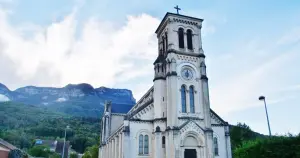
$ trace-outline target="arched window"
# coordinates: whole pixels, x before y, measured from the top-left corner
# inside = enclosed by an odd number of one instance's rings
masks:
[[[143,154],[143,145],[144,147],[143,142],[143,135],[139,135],[139,155]]]
[[[187,32],[187,46],[189,50],[193,50],[192,36],[192,30],[188,29]]]
[[[185,113],[186,113],[186,89],[185,85],[182,85],[181,88],[181,98],[182,102],[181,100],[182,104],[182,112]]]
[[[162,148],[165,148],[165,136],[163,136],[162,139]]]
[[[192,86],[189,87],[190,102],[190,111],[191,113],[195,113],[194,98],[194,87]]]
[[[183,28],[179,28],[178,31],[178,38],[179,42],[178,40],[179,44],[179,48],[184,48],[184,29]]]
[[[149,137],[148,135],[144,135],[140,134],[139,137],[139,150],[138,154],[141,155],[148,155],[149,153]]]
[[[215,137],[213,138],[214,148],[214,155],[217,155],[215,156],[219,155],[218,148],[218,141],[217,137]]]

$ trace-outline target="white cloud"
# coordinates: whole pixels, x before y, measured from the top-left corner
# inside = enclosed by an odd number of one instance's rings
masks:
[[[10,100],[7,96],[0,94],[0,102],[3,102],[10,101]]]
[[[157,44],[154,32],[160,21],[146,14],[142,14],[137,16],[128,16],[125,25],[116,28],[116,24],[109,21],[101,21],[95,18],[91,18],[86,21],[79,23],[76,19],[76,15],[75,11],[62,19],[61,21],[55,22],[45,27],[34,24],[26,23],[18,27],[13,26],[8,22],[9,15],[4,11],[0,11],[0,56],[6,57],[0,60],[6,63],[5,67],[0,66],[0,72],[4,71],[7,75],[1,78],[2,82],[12,88],[26,85],[49,86],[63,86],[69,83],[79,83],[83,82],[92,84],[94,86],[114,86],[121,82],[125,82],[133,78],[148,74],[153,71],[152,63],[155,58]],[[77,27],[82,23],[83,27]]]
[[[58,102],[64,102],[68,100],[65,98],[59,98],[55,101]],[[47,102],[47,104],[48,104],[48,103]],[[46,104],[45,103],[45,105],[46,105]]]

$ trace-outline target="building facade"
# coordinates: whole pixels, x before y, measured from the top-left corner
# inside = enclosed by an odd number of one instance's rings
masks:
[[[111,102],[106,103],[101,125],[101,144],[99,150],[99,158],[214,158],[231,158],[231,147],[228,123],[221,119],[210,107],[208,83],[208,79],[206,73],[205,56],[202,47],[201,31],[203,19],[181,15],[179,14],[167,13],[158,27],[156,31],[158,42],[158,56],[154,63],[154,74],[153,85],[139,101],[134,105],[125,105],[115,104]]]

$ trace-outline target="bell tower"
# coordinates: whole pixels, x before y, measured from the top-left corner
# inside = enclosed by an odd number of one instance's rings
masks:
[[[161,93],[156,97],[163,97],[153,105],[157,105],[158,112],[162,114],[166,114],[168,127],[179,126],[178,118],[187,117],[191,117],[210,121],[209,116],[205,117],[207,111],[208,116],[209,113],[208,87],[204,84],[207,83],[205,60],[205,56],[202,48],[201,31],[203,19],[196,18],[178,14],[171,13],[167,13],[160,24],[155,33],[157,34],[158,42],[158,56],[154,64],[155,75],[154,78],[154,87],[155,91]],[[206,126],[211,122],[205,122]],[[161,115],[156,117],[162,117]]]
[[[177,11],[177,14],[167,12],[155,33],[157,34],[158,42],[158,56],[154,63],[154,106],[155,114],[154,118],[162,118],[166,117],[166,130],[169,136],[174,135],[167,138],[167,142],[168,150],[176,152],[166,152],[167,157],[175,157],[177,150],[182,150],[180,149],[176,149],[180,139],[172,139],[176,137],[176,133],[183,125],[191,120],[197,124],[205,133],[202,140],[205,144],[204,155],[212,155],[212,133],[210,113],[210,108],[208,86],[208,79],[206,75],[205,55],[202,46],[201,31],[203,19],[182,15],[178,13],[178,7],[176,7]]]

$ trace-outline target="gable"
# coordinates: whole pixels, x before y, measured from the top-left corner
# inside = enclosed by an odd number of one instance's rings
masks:
[[[211,123],[213,125],[226,125],[229,124],[225,121],[219,116],[211,109],[210,109]]]
[[[186,132],[187,131],[193,131],[202,135],[203,135],[205,130],[198,125],[198,124],[193,121],[188,121],[184,123],[179,127],[180,131],[180,134],[182,134]]]
[[[141,109],[140,110],[140,111],[136,113],[136,114],[131,117],[134,119],[146,120],[150,120],[154,119],[154,105],[152,104],[149,105]]]

